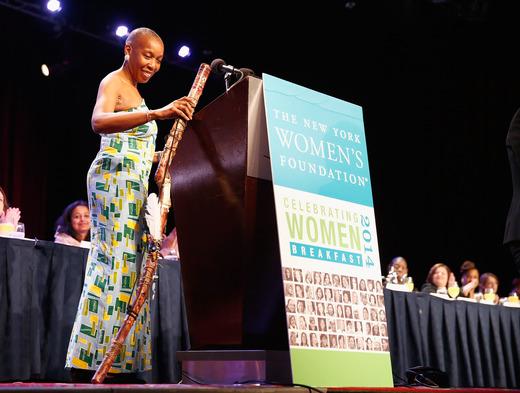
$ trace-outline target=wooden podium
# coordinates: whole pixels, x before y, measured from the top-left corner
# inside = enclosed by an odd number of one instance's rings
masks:
[[[173,208],[178,235],[191,344],[194,351],[206,350],[214,361],[221,349],[225,358],[239,360],[241,351],[251,360],[251,351],[288,352],[288,343],[278,241],[261,79],[247,77],[198,112],[189,123],[171,167]],[[201,361],[201,351],[194,356]],[[183,353],[183,368],[187,354]],[[230,356],[229,350],[238,351]],[[269,356],[254,356],[258,358],[269,358]]]

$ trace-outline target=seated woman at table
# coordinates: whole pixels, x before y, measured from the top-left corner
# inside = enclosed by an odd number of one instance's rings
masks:
[[[483,294],[483,299],[494,303],[495,304],[499,304],[499,297],[498,293],[499,281],[496,275],[489,272],[481,274],[480,278],[479,291]]]
[[[14,207],[10,207],[8,201],[7,196],[4,190],[0,186],[0,224],[5,224],[1,226],[4,227],[10,232],[15,231],[21,217],[21,213],[20,209]]]
[[[62,214],[58,219],[56,223],[55,243],[76,246],[81,246],[83,241],[90,242],[90,217],[88,203],[82,200],[77,200],[68,205],[64,210]]]
[[[460,277],[461,285],[461,290],[459,296],[474,299],[475,297],[475,292],[479,285],[479,272],[474,262],[467,260],[462,263],[460,268],[461,278]]]
[[[447,293],[448,282],[451,275],[453,277],[451,270],[446,264],[442,263],[435,263],[431,268],[427,276],[426,281],[421,288],[421,292],[430,293]]]

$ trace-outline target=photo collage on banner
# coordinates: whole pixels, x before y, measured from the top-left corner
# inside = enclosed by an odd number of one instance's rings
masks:
[[[296,268],[284,267],[283,272],[289,342],[290,346],[327,349],[347,349],[357,351],[389,351],[386,320],[382,285],[381,280],[366,279],[353,276],[326,273]]]
[[[361,107],[308,89],[263,73],[262,79],[281,262],[292,373],[294,382],[317,386],[393,386],[380,263],[365,135]]]

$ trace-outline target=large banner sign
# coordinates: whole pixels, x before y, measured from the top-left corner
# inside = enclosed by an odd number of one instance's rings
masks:
[[[393,386],[375,221],[366,144],[361,107],[296,85],[263,73],[263,84],[271,164],[284,286],[293,382],[316,386]]]

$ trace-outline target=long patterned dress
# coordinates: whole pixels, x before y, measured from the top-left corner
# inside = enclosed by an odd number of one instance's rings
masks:
[[[157,124],[153,121],[126,131],[110,134],[102,134],[100,149],[88,172],[87,179],[88,196],[91,219],[91,247],[87,263],[85,279],[80,301],[67,352],[66,366],[81,369],[96,370],[123,321],[144,261],[141,238],[144,224],[144,206],[148,193],[148,185],[157,132]],[[149,303],[146,301],[110,371],[111,373],[144,371],[151,369],[151,320],[149,314]],[[141,105],[128,111],[143,111],[148,109],[143,100]]]

